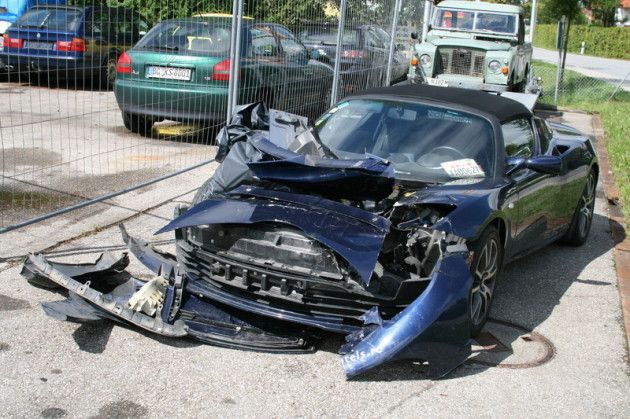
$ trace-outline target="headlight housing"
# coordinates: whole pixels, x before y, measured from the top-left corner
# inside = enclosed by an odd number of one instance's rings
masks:
[[[431,62],[431,58],[430,56],[426,54],[422,54],[420,57],[420,62],[421,60],[422,65],[429,65]]]
[[[488,67],[489,70],[494,73],[497,74],[500,72],[501,68],[501,64],[500,62],[496,60],[493,60],[489,62]]]

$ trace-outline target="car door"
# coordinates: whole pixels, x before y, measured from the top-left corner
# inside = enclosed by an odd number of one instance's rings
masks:
[[[279,25],[275,25],[273,28],[279,41],[283,60],[283,64],[285,75],[285,83],[287,88],[286,101],[286,110],[291,111],[301,110],[309,107],[320,94],[322,90],[313,77],[315,74],[314,68],[309,65],[309,56],[306,49],[289,30]]]
[[[554,218],[551,223],[554,229],[553,234],[558,235],[563,233],[571,222],[575,211],[576,206],[582,194],[586,177],[590,170],[589,166],[584,164],[583,157],[583,150],[578,147],[570,147],[564,144],[562,140],[555,137],[547,122],[540,118],[534,116],[534,120],[535,131],[539,139],[541,146],[541,153],[545,155],[552,155],[560,157],[563,169],[561,173],[555,177],[556,185]]]
[[[544,245],[553,237],[554,223],[554,213],[556,209],[557,180],[552,175],[537,172],[525,167],[513,171],[510,175],[510,179],[513,183],[517,196],[514,206],[515,222],[513,257]],[[529,118],[518,118],[501,125],[504,143],[504,150],[507,163],[512,159],[528,159],[541,151]],[[513,169],[508,163],[507,169]]]
[[[250,51],[244,55],[241,65],[242,77],[239,83],[239,89],[240,103],[247,103],[258,100],[264,100],[270,108],[284,108],[286,102],[285,98],[289,89],[285,82],[285,76],[284,59],[281,55],[278,40],[269,25],[259,24],[252,27],[248,30],[250,41]]]
[[[99,8],[91,8],[87,14],[86,12],[85,25],[86,51],[85,57],[86,65],[86,73],[96,74],[100,71],[101,67],[106,60],[109,53],[111,44],[110,17],[107,10]]]

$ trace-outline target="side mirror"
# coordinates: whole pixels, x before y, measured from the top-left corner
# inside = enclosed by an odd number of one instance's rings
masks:
[[[418,35],[417,32],[412,32],[410,35],[411,39],[417,40],[418,39]]]
[[[318,60],[320,57],[320,55],[319,50],[312,48],[314,49],[310,49],[309,53],[310,59],[314,60]]]
[[[558,175],[563,172],[563,162],[561,158],[557,156],[539,155],[527,159],[511,157],[506,160],[506,164],[509,168],[505,174],[510,175],[520,169],[527,168],[543,174]]]

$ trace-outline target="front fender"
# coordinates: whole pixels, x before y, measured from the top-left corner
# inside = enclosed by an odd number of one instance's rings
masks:
[[[471,353],[468,313],[468,295],[473,281],[463,253],[453,253],[440,260],[435,268],[428,288],[406,308],[389,321],[381,321],[375,312],[365,313],[370,323],[380,325],[371,332],[365,329],[347,337],[348,344],[342,348],[342,365],[346,376],[350,378],[389,361],[407,359],[420,359],[428,362],[427,375],[431,378],[437,378],[446,374],[464,362]]]

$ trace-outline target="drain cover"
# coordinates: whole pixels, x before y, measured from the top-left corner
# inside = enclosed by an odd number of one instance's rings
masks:
[[[530,331],[523,327],[506,321],[491,319],[486,324],[483,331],[473,340],[472,353],[467,362],[469,363],[515,369],[535,367],[544,364],[553,358],[555,354],[555,347],[547,338],[536,332]]]

